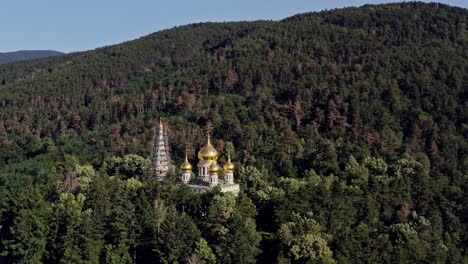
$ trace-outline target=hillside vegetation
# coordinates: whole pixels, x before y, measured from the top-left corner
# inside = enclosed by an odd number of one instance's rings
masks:
[[[302,14],[279,21],[192,24],[158,32],[136,40],[91,51],[32,61],[0,65],[0,249],[2,254],[19,263],[312,263],[467,263],[468,237],[468,79],[467,10],[439,4],[401,3]],[[178,183],[178,169],[174,171],[173,182],[159,184],[145,178],[154,127],[160,117],[168,124],[172,155],[177,169],[187,149],[192,165],[196,164],[196,152],[205,141],[206,129],[212,130],[213,142],[223,158],[229,148],[237,167],[235,177],[243,189],[239,197],[213,192],[197,195]]]

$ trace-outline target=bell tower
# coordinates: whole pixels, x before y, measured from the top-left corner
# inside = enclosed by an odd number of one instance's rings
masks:
[[[169,171],[170,159],[168,142],[166,133],[165,128],[161,120],[160,119],[159,130],[157,133],[155,131],[154,139],[154,143],[152,152],[151,157],[151,162],[150,177],[159,181],[166,179]]]

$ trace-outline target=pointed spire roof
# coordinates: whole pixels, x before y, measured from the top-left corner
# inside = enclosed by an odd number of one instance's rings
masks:
[[[228,160],[223,167],[225,173],[226,172],[234,172],[234,168],[235,168],[234,164],[231,161],[230,154],[228,151]]]
[[[191,172],[192,170],[192,165],[189,163],[187,153],[185,155],[185,159],[184,164],[183,162],[180,168],[183,172]]]
[[[221,169],[219,165],[218,165],[216,161],[214,162],[209,166],[208,170],[209,174],[219,174],[219,173]]]

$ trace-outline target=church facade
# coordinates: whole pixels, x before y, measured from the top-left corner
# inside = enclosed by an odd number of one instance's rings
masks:
[[[235,167],[230,158],[228,153],[228,159],[222,168],[218,163],[218,153],[215,148],[211,144],[209,136],[206,145],[202,147],[198,153],[198,157],[199,161],[197,165],[197,177],[193,179],[191,178],[193,166],[189,163],[187,154],[184,163],[180,166],[182,182],[191,187],[194,192],[201,192],[216,187],[220,187],[221,192],[232,192],[237,194],[240,190],[239,184],[234,183],[234,171]],[[220,175],[224,175],[223,179],[220,179]]]
[[[200,149],[198,153],[197,175],[193,174],[193,166],[189,163],[187,154],[185,160],[180,167],[180,175],[182,183],[187,185],[195,192],[202,192],[217,187],[221,188],[221,192],[231,192],[237,194],[240,190],[240,186],[234,182],[234,176],[235,166],[231,161],[229,153],[227,162],[221,167],[218,163],[219,156],[217,150],[211,145],[210,138],[208,136],[207,144]],[[163,125],[160,121],[159,132],[154,139],[154,146],[151,158],[151,167],[150,176],[160,181],[166,180],[169,170],[170,159],[169,152],[169,147],[166,133]]]

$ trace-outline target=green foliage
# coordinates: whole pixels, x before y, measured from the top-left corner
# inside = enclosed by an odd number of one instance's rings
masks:
[[[230,263],[256,263],[257,256],[261,253],[259,246],[261,240],[261,236],[257,231],[255,221],[251,218],[237,218],[234,222],[232,229],[231,227],[232,236],[230,239],[230,248],[229,253],[231,254],[231,258]]]
[[[291,258],[293,260],[297,262],[324,263],[335,263],[332,252],[327,245],[328,236],[322,232],[322,228],[313,218],[313,214],[307,214],[306,216],[302,216],[296,213],[293,213],[291,221],[283,224],[278,232],[278,236],[284,246],[287,253]]]
[[[200,240],[196,243],[196,247],[194,252],[195,258],[199,260],[199,263],[204,264],[215,264],[216,262],[216,258],[208,244],[206,240],[202,238],[200,238]]]
[[[369,170],[365,167],[367,166],[362,166],[357,162],[353,156],[351,156],[348,162],[345,167],[345,171],[348,175],[348,176],[351,180],[351,182],[356,184],[359,185],[366,185],[368,181],[369,175]]]
[[[149,160],[137,155],[133,154],[129,154],[124,156],[123,158],[117,157],[112,157],[106,160],[104,164],[104,168],[109,175],[121,175],[127,178],[131,178],[133,177],[139,179],[143,179],[148,169],[150,164]]]
[[[368,157],[364,159],[364,166],[374,175],[383,175],[387,172],[388,166],[384,160],[378,158]]]
[[[157,234],[155,247],[153,250],[161,263],[180,263],[189,257],[191,252],[194,252],[196,243],[200,238],[200,233],[196,226],[188,215],[184,214],[180,214],[174,210],[175,209],[170,207],[164,220],[161,225],[159,232]],[[204,256],[210,258],[210,256]]]
[[[49,244],[48,252],[49,252],[48,262],[59,263],[95,263],[99,261],[99,256],[102,246],[102,242],[99,238],[92,220],[92,210],[83,208],[85,204],[86,197],[81,193],[76,196],[68,193],[62,193],[57,204],[53,204],[53,217],[55,221],[52,226],[53,233],[49,237],[53,239]]]
[[[3,250],[2,255],[10,256],[18,263],[41,263],[46,254],[46,247],[51,229],[49,225],[51,208],[44,200],[43,196],[38,188],[29,184],[25,186],[10,186],[11,190],[3,196],[1,202],[3,211],[0,225],[2,234],[1,239]]]

